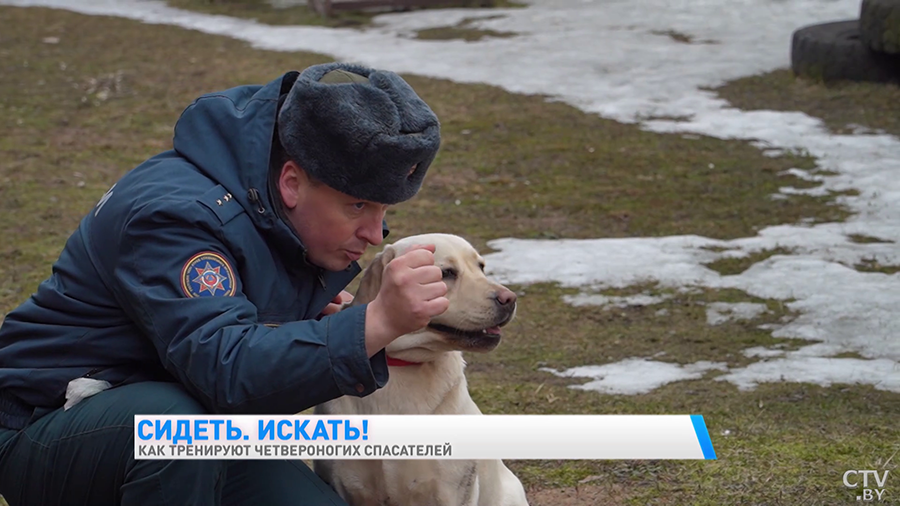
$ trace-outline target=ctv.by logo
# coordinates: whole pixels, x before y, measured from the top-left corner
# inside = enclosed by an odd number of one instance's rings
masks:
[[[890,470],[884,470],[882,474],[874,470],[847,470],[843,476],[843,483],[846,487],[856,489],[859,485],[859,476],[862,476],[862,494],[856,497],[857,501],[883,501],[883,495],[885,492],[885,484]],[[879,488],[869,488],[869,480],[871,476],[873,483]]]

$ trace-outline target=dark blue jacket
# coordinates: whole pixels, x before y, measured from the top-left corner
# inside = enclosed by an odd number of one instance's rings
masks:
[[[268,166],[279,99],[297,76],[293,71],[264,86],[243,86],[200,97],[184,111],[175,128],[173,150],[159,154],[127,173],[90,211],[67,242],[49,277],[28,300],[7,315],[0,329],[0,427],[21,428],[31,418],[63,405],[68,381],[85,375],[117,385],[144,380],[178,381],[213,413],[294,413],[343,395],[365,396],[386,384],[388,374],[384,351],[368,359],[364,340],[365,306],[356,306],[317,321],[316,316],[361,270],[355,262],[345,272],[324,272],[306,262],[305,249],[294,232],[273,210],[267,185]]]

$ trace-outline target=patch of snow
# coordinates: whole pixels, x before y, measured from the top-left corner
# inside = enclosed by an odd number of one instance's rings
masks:
[[[767,306],[761,303],[727,303],[715,302],[707,305],[707,323],[710,325],[717,325],[734,320],[751,320],[768,311]]]
[[[870,385],[879,390],[896,392],[900,391],[900,369],[895,361],[886,359],[864,360],[852,358],[791,357],[766,361],[756,362],[743,369],[735,369],[724,375],[717,377],[716,381],[727,381],[736,385],[742,390],[751,390],[761,383],[774,382],[799,382],[816,384],[825,387],[835,384]]]
[[[599,294],[591,294],[583,293],[574,296],[568,295],[563,296],[563,299],[574,306],[596,306],[622,308],[636,306],[646,306],[659,304],[672,296],[654,296],[643,294],[622,297],[616,296],[607,296]]]
[[[560,377],[573,378],[591,378],[591,382],[571,387],[577,389],[598,391],[603,393],[632,395],[646,393],[672,382],[699,379],[707,372],[713,370],[727,370],[726,364],[702,361],[686,365],[648,360],[643,358],[632,358],[615,363],[600,365],[576,367],[561,371],[549,368],[540,369]]]
[[[753,347],[745,349],[742,353],[749,358],[753,358],[758,357],[763,358],[767,358],[783,356],[785,354],[785,350],[774,348],[766,348],[761,346],[759,347]]]
[[[589,291],[650,283],[676,288],[736,288],[759,298],[780,300],[799,317],[772,327],[773,336],[806,339],[813,344],[778,360],[761,361],[722,378],[744,387],[763,381],[806,381],[821,384],[862,382],[900,393],[897,370],[900,359],[900,286],[897,275],[857,272],[852,266],[867,258],[887,265],[900,264],[900,250],[894,243],[853,243],[847,236],[859,234],[895,242],[900,240],[900,139],[859,127],[851,134],[833,135],[820,120],[799,112],[739,111],[707,89],[734,79],[789,66],[790,34],[800,26],[840,19],[858,19],[858,0],[699,0],[687,3],[664,0],[613,1],[530,0],[526,9],[462,9],[429,10],[378,16],[374,27],[361,30],[261,25],[254,21],[182,11],[153,0],[0,0],[5,5],[57,7],[87,14],[120,16],[152,23],[163,23],[244,40],[259,48],[283,51],[311,51],[376,67],[467,83],[488,83],[516,93],[538,94],[620,122],[637,123],[649,131],[677,134],[689,139],[703,136],[750,141],[770,157],[794,152],[816,156],[818,168],[836,174],[814,178],[822,184],[814,189],[783,188],[778,196],[857,190],[836,199],[855,213],[847,222],[814,224],[809,221],[760,229],[756,236],[724,241],[694,235],[654,238],[533,241],[500,238],[489,245],[499,252],[487,256],[490,272],[509,283],[526,284],[551,281]],[[473,17],[485,17],[473,25],[520,34],[510,38],[486,38],[478,42],[417,40],[409,36],[420,29],[451,25]],[[647,391],[647,379],[633,371],[649,368],[643,361],[607,367],[595,384],[614,391]],[[744,255],[780,247],[793,253],[773,256],[736,275],[722,276],[703,265],[727,256]],[[698,372],[673,364],[655,367],[651,368],[672,381]],[[650,36],[654,33],[677,32],[704,43],[681,43],[668,36]],[[864,359],[831,359],[835,352],[856,352]],[[612,382],[610,371],[627,376],[634,386]]]

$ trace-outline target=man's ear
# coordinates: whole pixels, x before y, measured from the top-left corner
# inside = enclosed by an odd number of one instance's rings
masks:
[[[287,209],[292,209],[298,205],[301,199],[306,177],[306,173],[293,161],[287,161],[282,167],[278,181],[278,186],[282,201]]]
[[[377,254],[371,264],[365,269],[361,282],[352,302],[353,306],[368,303],[375,299],[380,289],[384,270],[387,265],[396,255],[394,248],[388,244],[381,253]]]

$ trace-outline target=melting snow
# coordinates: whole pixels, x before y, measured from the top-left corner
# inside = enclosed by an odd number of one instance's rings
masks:
[[[548,368],[541,369],[561,377],[584,378],[592,378],[590,382],[572,387],[578,389],[598,391],[611,394],[634,394],[647,393],[670,382],[703,378],[704,373],[711,370],[727,370],[726,364],[702,361],[683,366],[678,364],[634,358],[611,364],[575,367],[561,372]]]
[[[641,294],[637,295],[620,297],[616,296],[607,296],[596,294],[588,294],[585,293],[572,296],[567,295],[562,298],[574,306],[584,306],[593,305],[607,307],[623,308],[633,306],[646,306],[661,303],[671,296],[654,296]]]
[[[0,4],[62,8],[87,14],[120,16],[152,23],[164,23],[245,40],[260,48],[288,51],[312,51],[381,68],[463,82],[485,82],[518,93],[542,94],[617,121],[640,123],[645,129],[697,139],[697,135],[750,140],[770,157],[799,150],[817,157],[819,167],[837,174],[832,176],[808,176],[822,182],[812,193],[856,189],[859,195],[840,197],[857,214],[845,223],[784,225],[763,229],[755,236],[725,242],[698,236],[653,238],[540,241],[497,239],[490,244],[499,252],[487,256],[490,271],[507,283],[525,284],[548,281],[585,289],[585,295],[568,298],[571,303],[634,303],[590,294],[598,289],[656,282],[677,289],[688,287],[734,288],[762,298],[783,300],[799,317],[773,329],[773,336],[806,339],[812,344],[792,353],[752,348],[744,353],[764,359],[744,368],[731,370],[719,378],[746,389],[765,381],[796,381],[822,384],[863,383],[899,393],[898,362],[900,358],[900,285],[897,275],[858,272],[851,267],[867,258],[886,264],[900,264],[900,169],[900,139],[861,127],[850,135],[833,135],[819,120],[798,112],[740,111],[704,89],[733,79],[788,66],[791,31],[806,24],[858,17],[858,0],[701,0],[683,3],[666,0],[533,0],[527,9],[436,10],[379,16],[376,28],[360,30],[313,27],[270,27],[246,20],[181,11],[149,0],[0,0]],[[695,378],[724,364],[699,363],[681,366],[637,358],[615,364],[579,367],[558,374],[596,379],[579,387],[619,393],[642,393],[672,381]],[[455,24],[467,18],[479,18],[469,26],[521,34],[515,37],[477,41],[421,41],[410,37],[418,29]],[[738,275],[722,276],[702,265],[719,258],[740,256],[779,247],[793,253],[770,257]],[[847,238],[858,233],[888,242],[857,244]],[[841,352],[857,352],[859,359],[831,358]],[[677,42],[671,32],[685,34],[693,43]],[[805,192],[786,187],[775,198]],[[730,313],[746,316],[750,310],[743,306]],[[652,117],[679,117],[675,120],[643,120]]]
[[[767,308],[765,304],[757,303],[722,303],[718,302],[707,305],[707,323],[710,325],[717,325],[732,320],[751,320],[766,312]]]

